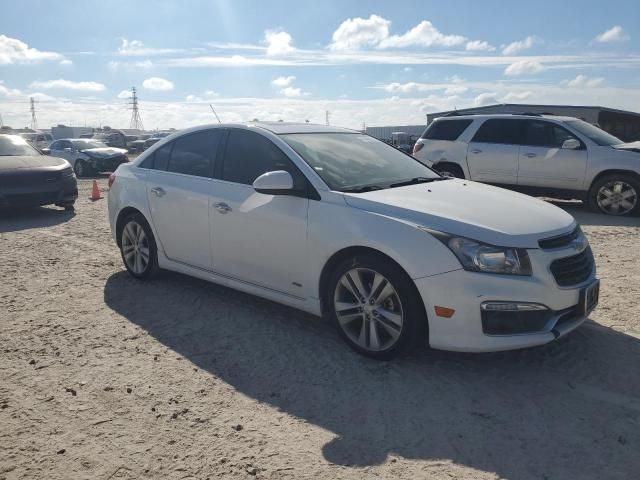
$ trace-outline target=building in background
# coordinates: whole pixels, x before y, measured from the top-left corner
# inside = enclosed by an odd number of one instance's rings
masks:
[[[640,140],[640,114],[633,112],[598,106],[541,105],[521,104],[497,104],[485,106],[427,114],[427,123],[429,124],[436,118],[454,115],[483,114],[502,114],[506,113],[517,114],[529,113],[536,114],[548,114],[575,117],[596,125],[615,136],[626,142]]]
[[[415,135],[416,139],[420,137],[426,128],[426,125],[403,125],[401,126],[390,126],[370,127],[366,127],[365,133],[373,137],[391,144],[393,137],[392,133],[401,132],[407,133],[410,137]]]

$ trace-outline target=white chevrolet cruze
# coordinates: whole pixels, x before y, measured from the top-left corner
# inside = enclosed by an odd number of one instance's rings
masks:
[[[110,178],[109,222],[127,270],[136,278],[149,279],[160,267],[205,279],[333,319],[346,342],[360,353],[385,360],[422,343],[438,349],[465,351],[495,351],[535,346],[551,342],[580,325],[597,303],[599,287],[593,257],[586,238],[571,216],[555,206],[521,194],[465,180],[442,177],[408,155],[367,135],[344,129],[306,124],[253,123],[196,127],[168,136],[130,163],[121,165]]]

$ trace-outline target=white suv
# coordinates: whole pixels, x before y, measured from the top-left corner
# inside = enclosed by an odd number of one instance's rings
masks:
[[[415,345],[427,342],[434,348],[469,351],[505,350],[545,344],[580,326],[599,299],[594,259],[585,237],[570,214],[546,202],[514,192],[464,180],[441,177],[414,158],[372,137],[345,129],[307,124],[252,123],[195,127],[164,138],[132,162],[120,165],[110,179],[109,221],[125,267],[135,278],[149,279],[158,268],[173,270],[248,292],[316,314],[331,317],[349,346],[374,358],[388,358]]]
[[[415,145],[413,156],[442,174],[502,186],[533,195],[582,199],[593,209],[611,215],[625,215],[640,212],[640,142],[625,144],[619,139],[588,123],[571,117],[539,115],[477,115],[445,117],[436,120],[429,126]]]

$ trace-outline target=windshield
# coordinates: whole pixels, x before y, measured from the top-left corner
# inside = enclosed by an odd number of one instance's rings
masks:
[[[30,145],[28,143],[24,138],[16,135],[0,135],[0,156],[27,156],[40,155],[40,153]]]
[[[344,191],[366,186],[374,186],[387,189],[394,184],[417,178],[440,178],[437,174],[415,159],[380,141],[367,135],[354,133],[307,133],[281,135],[284,141],[292,147],[317,173],[332,190]]]
[[[104,143],[99,141],[93,140],[86,140],[82,139],[80,140],[71,140],[74,147],[79,150],[94,148],[103,148],[108,146]]]
[[[610,146],[622,144],[624,142],[616,137],[593,125],[581,120],[566,121],[566,123],[575,130],[589,138],[592,141],[601,146]]]

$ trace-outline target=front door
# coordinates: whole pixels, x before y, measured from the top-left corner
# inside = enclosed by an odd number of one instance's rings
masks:
[[[577,149],[563,149],[562,146],[565,140],[570,139],[578,140],[574,135],[564,128],[554,123],[542,120],[527,120],[525,123],[523,140],[519,155],[518,185],[573,190],[578,190],[582,188],[586,170],[588,153],[586,148],[580,141],[581,147]]]
[[[151,214],[159,242],[159,246],[170,260],[209,270],[212,264],[210,245],[209,210],[211,198],[213,166],[223,132],[220,128],[196,132],[179,138],[156,151],[147,180],[147,193]]]
[[[301,298],[305,298],[307,261],[307,222],[308,198],[288,195],[270,195],[258,193],[251,187],[255,178],[268,171],[285,170],[292,174],[295,186],[307,180],[291,161],[271,140],[256,132],[238,129],[229,129],[222,166],[213,187],[214,197],[210,210],[213,265],[214,271],[235,279]]]

